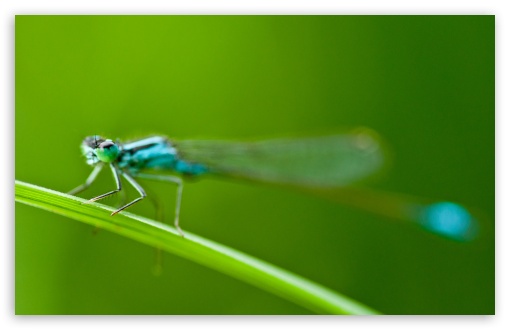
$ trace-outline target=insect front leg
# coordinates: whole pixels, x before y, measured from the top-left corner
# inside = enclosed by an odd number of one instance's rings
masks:
[[[122,172],[122,174],[131,184],[138,192],[141,196],[139,197],[127,204],[121,207],[112,213],[111,216],[112,216],[140,201],[146,197],[147,196],[144,190],[130,175],[125,172]]]
[[[156,175],[150,174],[140,173],[136,176],[143,179],[158,181],[162,181],[169,182],[173,183],[177,185],[177,193],[176,202],[175,215],[174,224],[180,235],[184,237],[184,234],[182,230],[179,225],[179,220],[180,208],[182,196],[183,186],[183,182],[181,178],[176,176],[166,175]]]
[[[86,202],[89,203],[105,198],[118,192],[122,189],[122,187],[119,175],[117,170],[115,166],[111,163],[109,165],[112,171],[116,184],[116,189],[107,193],[101,195],[93,198]]]
[[[75,188],[68,192],[68,194],[73,195],[74,195],[83,191],[87,189],[95,180],[102,169],[103,167],[103,163],[98,163],[93,170],[86,180],[87,181],[83,184]]]

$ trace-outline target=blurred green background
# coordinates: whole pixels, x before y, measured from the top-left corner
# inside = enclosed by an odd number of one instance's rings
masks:
[[[494,16],[65,16],[17,16],[15,23],[16,108],[15,179],[66,192],[83,182],[91,170],[79,153],[82,138],[95,133],[122,140],[160,133],[175,138],[207,137],[240,139],[260,136],[327,132],[366,125],[383,136],[394,153],[389,173],[369,187],[441,200],[451,200],[481,210],[485,216],[486,236],[472,243],[459,243],[438,237],[410,224],[393,221],[312,196],[274,187],[208,179],[185,185],[181,216],[182,228],[266,260],[347,295],[387,314],[494,314],[494,305],[495,103],[495,69]],[[165,255],[163,276],[151,275],[154,249],[103,230],[93,236],[91,226],[16,203],[15,272],[15,309],[17,314],[308,314],[306,310],[244,283],[172,255]],[[159,183],[148,183],[149,193],[165,197],[169,219],[174,207],[175,189]],[[105,171],[94,187],[80,196],[90,198],[114,186],[110,174]],[[155,216],[150,202],[132,207],[131,212]]]

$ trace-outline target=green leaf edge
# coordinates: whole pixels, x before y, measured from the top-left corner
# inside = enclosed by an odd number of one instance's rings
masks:
[[[176,229],[159,222],[127,212],[122,212],[113,217],[109,215],[115,209],[98,203],[83,204],[87,200],[16,180],[15,185],[15,201],[45,210],[104,229],[160,249],[210,268],[260,288],[303,307],[315,313],[323,314],[371,315],[380,313],[377,311],[321,285],[266,262],[226,246],[187,232],[184,238],[179,235]]]

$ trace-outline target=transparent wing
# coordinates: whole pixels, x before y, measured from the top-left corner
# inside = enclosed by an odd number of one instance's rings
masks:
[[[250,142],[216,141],[212,140],[192,140],[176,141],[175,145],[180,157],[186,161],[205,164],[212,173],[221,175],[265,182],[305,187],[342,187],[371,176],[377,172],[383,167],[385,160],[383,149],[379,140],[373,132],[365,130],[350,133],[302,138],[289,138],[262,140]]]
[[[436,234],[458,241],[470,241],[478,237],[482,228],[480,220],[484,214],[474,212],[459,204],[446,201],[437,201],[395,193],[385,192],[352,186],[352,184],[373,176],[387,166],[388,158],[384,145],[374,132],[366,130],[360,130],[349,133],[310,137],[262,140],[250,142],[242,142],[201,140],[179,141],[175,143],[180,157],[187,161],[205,164],[212,173],[234,177],[271,183],[290,185],[340,203],[368,211],[387,218],[415,223]]]

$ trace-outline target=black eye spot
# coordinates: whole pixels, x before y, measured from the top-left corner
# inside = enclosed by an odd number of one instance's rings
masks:
[[[114,143],[111,141],[104,141],[106,142],[102,142],[99,146],[99,148],[106,149],[110,149],[113,145],[114,147]]]
[[[99,147],[100,144],[105,141],[105,139],[96,135],[92,136],[89,136],[84,139],[83,144],[89,147],[94,149]]]

